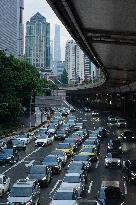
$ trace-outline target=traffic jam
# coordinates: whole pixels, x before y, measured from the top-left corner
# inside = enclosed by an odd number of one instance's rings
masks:
[[[21,132],[14,136],[6,138],[0,140],[0,204],[29,205],[77,205],[115,205],[136,204],[135,193],[136,171],[135,148],[136,139],[134,130],[124,118],[114,115],[109,112],[94,111],[89,108],[63,108],[52,109],[52,117],[49,123],[46,123],[32,132],[25,133]]]

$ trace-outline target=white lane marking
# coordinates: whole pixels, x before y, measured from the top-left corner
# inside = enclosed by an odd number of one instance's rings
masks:
[[[51,191],[50,194],[54,192],[58,185],[62,180],[58,180]]]
[[[99,160],[98,160],[95,166],[95,168],[98,168],[99,162]]]
[[[35,150],[24,158],[20,161],[8,169],[3,172],[2,174],[5,174],[6,173],[17,166],[22,163],[30,156],[34,153],[40,150],[42,147],[39,147],[39,148]]]
[[[33,166],[31,165],[36,161],[34,160],[31,161],[27,164],[24,165],[27,167]]]
[[[89,186],[88,193],[92,192],[91,191],[93,181],[91,181]]]
[[[124,185],[125,195],[127,195],[127,184],[125,180]]]

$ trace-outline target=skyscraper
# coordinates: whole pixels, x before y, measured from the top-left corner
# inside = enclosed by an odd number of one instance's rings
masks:
[[[24,45],[24,33],[23,18],[24,0],[0,0],[0,50],[4,50],[8,55],[11,54],[18,58],[22,58],[23,57]]]
[[[85,80],[90,80],[91,78],[91,64],[92,66],[91,61],[85,53],[84,55],[84,70]]]
[[[54,45],[54,61],[57,61],[55,62],[60,61],[61,61],[61,55],[60,40],[60,26],[56,24],[55,26],[55,30]]]
[[[69,42],[68,40],[66,44],[65,57],[65,68],[68,74],[69,83],[81,83],[84,79],[84,54],[82,50],[80,48],[75,42],[76,41],[71,40]]]
[[[47,71],[45,70],[50,69],[50,25],[47,21],[46,23],[46,18],[43,16],[38,12],[26,23],[26,45],[25,49],[26,55],[26,59],[29,63],[38,68],[42,71]]]
[[[50,40],[50,68],[52,71],[53,67],[53,40]]]

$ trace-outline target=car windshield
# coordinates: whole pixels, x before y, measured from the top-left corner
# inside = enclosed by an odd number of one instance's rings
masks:
[[[17,138],[26,138],[28,137],[24,134],[19,134],[21,135],[17,135]]]
[[[45,139],[49,136],[45,135],[41,135],[37,138],[40,139]]]
[[[32,195],[32,188],[30,187],[13,187],[11,190],[10,197],[28,197]]]
[[[73,139],[68,138],[66,140],[65,138],[65,143],[74,143],[74,139],[72,138]]]
[[[56,147],[59,149],[68,149],[72,147],[67,143],[66,144],[62,143],[63,144],[60,144]]]
[[[57,134],[65,134],[65,131],[63,130],[59,130],[58,129]]]
[[[88,140],[84,142],[83,145],[94,145],[95,143],[96,142],[92,140]]]
[[[55,127],[55,125],[54,124],[50,124],[48,128],[49,129],[54,129]]]
[[[125,122],[127,121],[123,119],[119,119],[121,120],[118,120],[118,122]]]
[[[56,192],[56,193],[53,198],[55,200],[72,200],[76,199],[76,196],[75,198],[73,192]]]
[[[30,174],[44,174],[45,172],[45,167],[39,166],[32,166],[30,169]]]
[[[48,156],[46,157],[45,157],[43,161],[46,162],[57,162],[57,157],[55,156]]]
[[[73,183],[80,183],[80,177],[78,176],[65,176],[64,178],[64,182]]]
[[[82,168],[83,165],[80,163],[71,163],[68,168],[72,170],[74,169],[75,170],[83,169]]]
[[[84,156],[80,155],[82,156],[78,155],[74,157],[74,161],[88,161],[88,157],[83,155]]]
[[[107,156],[109,158],[119,158],[119,154],[117,153],[108,153]]]
[[[16,139],[12,140],[12,144],[14,145],[18,145],[24,143],[20,140],[14,140]]]
[[[93,153],[94,151],[94,149],[92,148],[83,148],[82,152],[88,152]]]
[[[136,171],[136,161],[134,162],[132,162],[131,165],[131,169],[132,171]]]

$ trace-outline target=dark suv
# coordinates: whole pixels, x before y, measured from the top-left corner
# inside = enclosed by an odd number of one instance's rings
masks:
[[[37,179],[37,182],[38,180],[40,186],[43,187],[48,185],[51,181],[52,177],[52,173],[51,169],[47,166],[43,165],[34,165],[30,167],[30,169],[27,179]]]
[[[8,163],[12,165],[13,164],[16,162],[18,162],[19,158],[19,156],[18,151],[13,149],[9,149],[5,148],[6,149],[0,149],[0,161],[1,165],[3,163]]]
[[[124,166],[122,172],[123,170],[124,177],[123,178],[129,182],[131,182],[136,183],[136,160],[127,160],[126,162],[125,160]]]
[[[50,155],[46,156],[44,159],[43,157],[42,164],[48,166],[51,170],[53,174],[59,174],[61,172],[62,168],[62,160],[56,156],[54,155]]]

